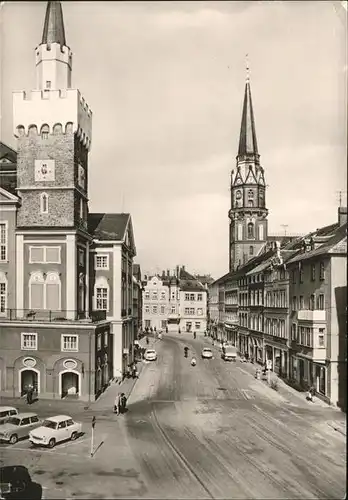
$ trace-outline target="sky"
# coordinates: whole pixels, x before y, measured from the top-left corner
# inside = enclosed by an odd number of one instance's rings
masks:
[[[130,212],[132,217],[138,261],[144,274],[185,264],[189,272],[210,273],[215,279],[228,271],[228,243],[230,196],[229,186],[230,174],[236,163],[246,72],[246,54],[249,54],[251,86],[259,151],[267,185],[266,203],[269,210],[269,234],[284,234],[284,223],[288,233],[305,233],[337,220],[338,190],[346,191],[347,137],[346,115],[347,105],[347,33],[339,2],[324,1],[170,2],[70,2],[62,2],[67,43],[73,51],[73,88],[79,88],[93,112],[92,148],[89,159],[89,207],[92,212]],[[12,91],[35,89],[35,48],[41,41],[46,2],[5,2],[0,12],[1,133],[0,140],[15,148],[16,143],[12,130]]]

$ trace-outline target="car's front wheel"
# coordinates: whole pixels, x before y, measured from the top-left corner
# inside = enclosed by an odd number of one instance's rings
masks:
[[[77,432],[73,432],[71,436],[71,440],[73,441],[77,439],[78,435],[78,434]]]
[[[18,436],[15,434],[11,435],[11,436],[9,441],[11,445],[12,443],[12,445],[17,443],[18,441]]]
[[[56,440],[53,438],[49,440],[48,447],[50,448],[54,448],[54,447],[56,444]]]

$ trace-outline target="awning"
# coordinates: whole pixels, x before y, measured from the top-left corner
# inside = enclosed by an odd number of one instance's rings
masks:
[[[237,330],[237,325],[234,325],[226,323],[225,322],[224,326],[226,329],[233,330]]]
[[[262,349],[262,340],[254,337],[251,337],[251,338],[253,345],[259,349]]]

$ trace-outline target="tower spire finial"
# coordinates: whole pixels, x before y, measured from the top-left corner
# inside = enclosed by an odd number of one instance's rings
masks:
[[[249,60],[249,56],[247,52],[246,57],[246,83],[249,83],[250,81],[250,73]]]
[[[42,44],[58,43],[65,46],[66,45],[65,32],[63,18],[62,6],[60,1],[55,1],[51,0],[47,2],[46,13],[44,24],[42,39]]]

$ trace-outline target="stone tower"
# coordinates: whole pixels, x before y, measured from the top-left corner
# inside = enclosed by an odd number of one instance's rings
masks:
[[[29,285],[35,279],[45,284],[51,270],[57,273],[56,280],[61,280],[59,306],[62,310],[66,310],[71,319],[88,311],[88,260],[90,236],[88,232],[88,154],[91,145],[92,113],[78,90],[72,87],[71,81],[72,69],[72,53],[66,42],[62,8],[60,1],[48,1],[41,42],[35,50],[36,70],[36,90],[29,92],[13,92],[13,118],[14,134],[17,138],[17,187],[21,202],[17,217],[17,257],[29,267],[29,273],[18,269],[16,286],[18,291],[17,308],[24,309],[33,306],[21,289],[27,290],[26,280],[29,274]],[[48,309],[49,299],[44,299],[42,308]],[[30,239],[38,241],[37,245],[27,243]],[[39,278],[32,273],[39,273]]]
[[[21,92],[14,92],[13,101],[14,123],[14,133],[18,140],[18,189],[22,203],[18,213],[18,227],[56,228],[61,227],[77,228],[87,232],[87,202],[88,156],[91,140],[92,113],[77,89],[71,89],[72,52],[66,44],[62,8],[59,1],[49,1],[47,7],[41,44],[35,49],[36,59],[37,89],[29,93]]]
[[[247,75],[244,98],[238,153],[236,160],[236,170],[231,171],[231,208],[229,212],[230,225],[229,238],[229,268],[231,272],[235,270],[257,254],[265,244],[267,239],[267,218],[268,212],[266,208],[265,195],[266,188],[263,168],[260,163],[260,156],[258,151],[249,77]]]

